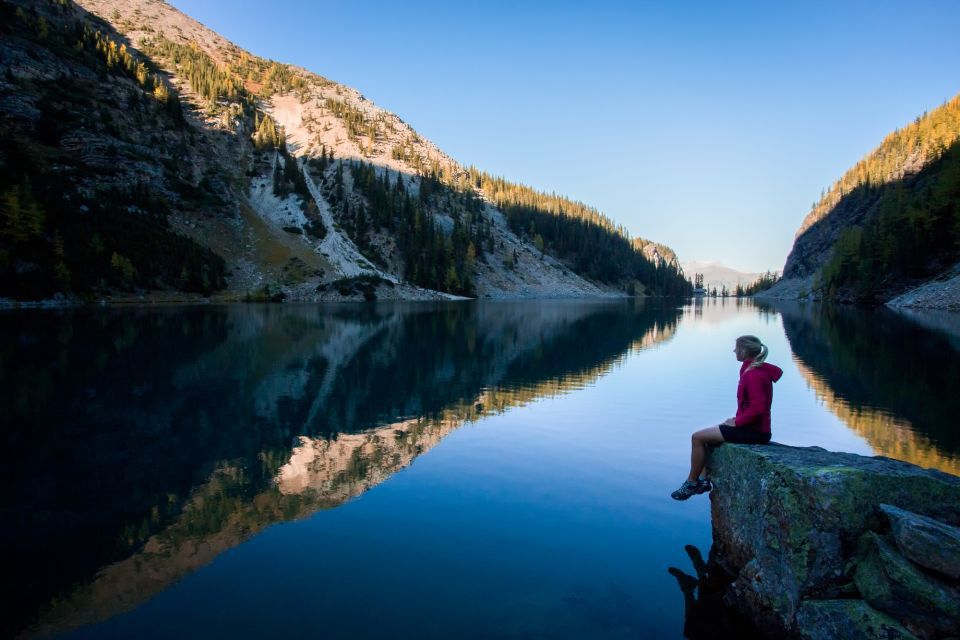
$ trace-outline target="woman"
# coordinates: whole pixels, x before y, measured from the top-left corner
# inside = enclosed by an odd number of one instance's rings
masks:
[[[738,406],[736,416],[719,425],[697,431],[692,436],[691,469],[687,480],[670,496],[677,500],[685,500],[696,494],[707,492],[712,488],[710,481],[699,477],[705,463],[708,445],[716,445],[726,442],[748,444],[767,444],[771,439],[770,410],[772,399],[772,384],[780,379],[783,373],[779,367],[765,362],[769,350],[756,336],[748,335],[737,338],[734,350],[737,360],[743,363],[740,370],[740,377],[737,393]]]

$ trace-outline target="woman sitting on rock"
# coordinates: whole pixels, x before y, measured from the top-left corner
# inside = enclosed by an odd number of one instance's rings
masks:
[[[671,496],[677,500],[685,500],[694,495],[710,491],[712,487],[709,479],[699,477],[704,468],[708,445],[717,445],[726,442],[746,444],[767,444],[771,439],[770,412],[772,400],[772,384],[780,379],[783,373],[782,369],[765,361],[769,351],[756,336],[748,335],[737,338],[734,350],[737,360],[742,363],[737,394],[738,406],[736,416],[727,420],[718,426],[708,427],[692,434],[691,468],[688,478]]]

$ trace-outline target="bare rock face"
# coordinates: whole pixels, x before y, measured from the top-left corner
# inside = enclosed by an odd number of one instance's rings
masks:
[[[949,524],[960,524],[960,478],[892,459],[830,452],[818,447],[799,448],[780,445],[752,446],[724,444],[712,452],[710,467],[715,489],[711,495],[714,542],[721,562],[736,577],[728,597],[768,634],[805,635],[821,616],[835,617],[843,612],[818,603],[837,599],[866,600],[856,576],[859,542],[868,531],[885,532],[889,525],[880,504],[898,507]],[[912,631],[907,608],[893,606],[881,611]],[[853,626],[866,609],[845,609]],[[920,637],[939,637],[940,630],[931,635],[920,628]],[[902,637],[882,634],[844,637]]]
[[[889,518],[893,535],[900,552],[916,564],[955,580],[960,579],[960,528],[950,526],[936,520],[889,505],[880,505],[881,511]]]
[[[854,225],[861,225],[866,220],[876,215],[877,197],[844,199],[826,216],[814,223],[801,228],[797,235],[793,246],[784,266],[783,274],[784,278],[803,278],[814,275],[831,257],[833,248],[842,231]]]

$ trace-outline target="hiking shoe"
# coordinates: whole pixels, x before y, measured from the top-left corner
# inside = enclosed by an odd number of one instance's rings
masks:
[[[698,480],[696,481],[685,480],[678,490],[671,493],[671,497],[676,500],[686,500],[693,496],[709,490]]]
[[[678,490],[672,493],[670,496],[677,500],[685,500],[694,495],[706,493],[713,489],[712,482],[706,478],[698,478],[698,481],[685,481]]]

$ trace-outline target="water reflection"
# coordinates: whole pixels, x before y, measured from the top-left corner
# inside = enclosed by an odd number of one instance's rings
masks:
[[[878,454],[960,475],[960,432],[956,427],[956,417],[960,411],[960,350],[955,336],[942,330],[943,319],[938,315],[938,327],[886,309],[869,309],[816,305],[779,304],[775,307],[782,314],[784,328],[798,368],[818,398],[849,427],[865,438]],[[922,314],[913,314],[922,321],[928,317]]]
[[[231,307],[9,313],[0,315],[0,401],[5,408],[3,436],[9,458],[2,479],[12,498],[4,501],[2,542],[11,559],[2,596],[13,614],[4,618],[6,635],[33,623],[31,633],[50,634],[96,622],[130,609],[270,524],[298,518],[337,505],[389,477],[466,421],[590,384],[629,352],[668,340],[676,327],[679,310],[631,302],[611,304],[584,303]]]
[[[864,437],[877,454],[913,463],[922,467],[938,469],[956,475],[960,475],[960,457],[943,452],[923,434],[916,431],[909,422],[878,409],[867,406],[856,407],[834,392],[824,379],[797,359],[797,367],[818,399],[835,415],[856,433]]]
[[[654,621],[662,631],[681,612],[666,566],[675,538],[707,526],[707,513],[679,512],[666,496],[687,453],[689,427],[731,401],[728,377],[737,371],[726,346],[741,332],[767,335],[779,355],[789,350],[776,328],[782,321],[804,384],[780,383],[778,404],[803,410],[790,420],[813,426],[817,444],[844,430],[810,397],[811,392],[881,453],[956,472],[960,436],[953,430],[960,359],[948,317],[920,322],[887,312],[700,300],[679,308],[657,304],[565,302],[263,306],[17,312],[0,314],[0,394],[5,452],[0,537],[7,556],[2,634],[55,634],[109,618],[166,592],[133,614],[79,633],[123,637],[169,620],[187,598],[177,590],[217,573],[221,588],[241,568],[259,588],[240,588],[252,618],[274,624],[295,604],[303,616],[316,608],[299,591],[321,592],[328,610],[365,616],[367,604],[392,606],[384,621],[419,604],[394,595],[419,575],[418,589],[445,603],[446,625],[462,624],[482,600],[488,628],[557,629],[557,635],[622,637]],[[464,432],[402,476],[351,506],[321,515],[392,477],[463,425],[528,404],[535,405]],[[343,583],[320,585],[330,565],[304,570],[305,558],[348,540],[358,565],[338,564]],[[257,564],[256,545],[275,536],[291,543],[289,563],[272,572]],[[674,574],[688,599],[688,615],[711,608],[698,577]],[[200,572],[196,570],[270,525],[310,517],[308,522],[272,530]],[[289,588],[279,613],[255,598]],[[478,582],[466,588],[451,567],[468,567]],[[392,531],[371,533],[369,522],[394,522]],[[424,503],[434,505],[435,513],[408,515]],[[559,403],[535,401],[580,390]],[[462,559],[461,542],[481,552]],[[452,509],[463,510],[455,524],[444,517]],[[344,613],[341,636],[354,629]],[[184,615],[181,630],[198,621]],[[196,608],[211,604],[201,593]]]
[[[676,567],[669,567],[668,572],[676,579],[684,599],[684,617],[683,636],[690,640],[721,640],[734,637],[746,640],[758,639],[763,637],[755,627],[744,617],[725,603],[724,598],[734,578],[717,562],[715,546],[711,548],[706,562],[699,549],[693,545],[685,545],[684,549],[691,562],[695,575],[690,575]]]

